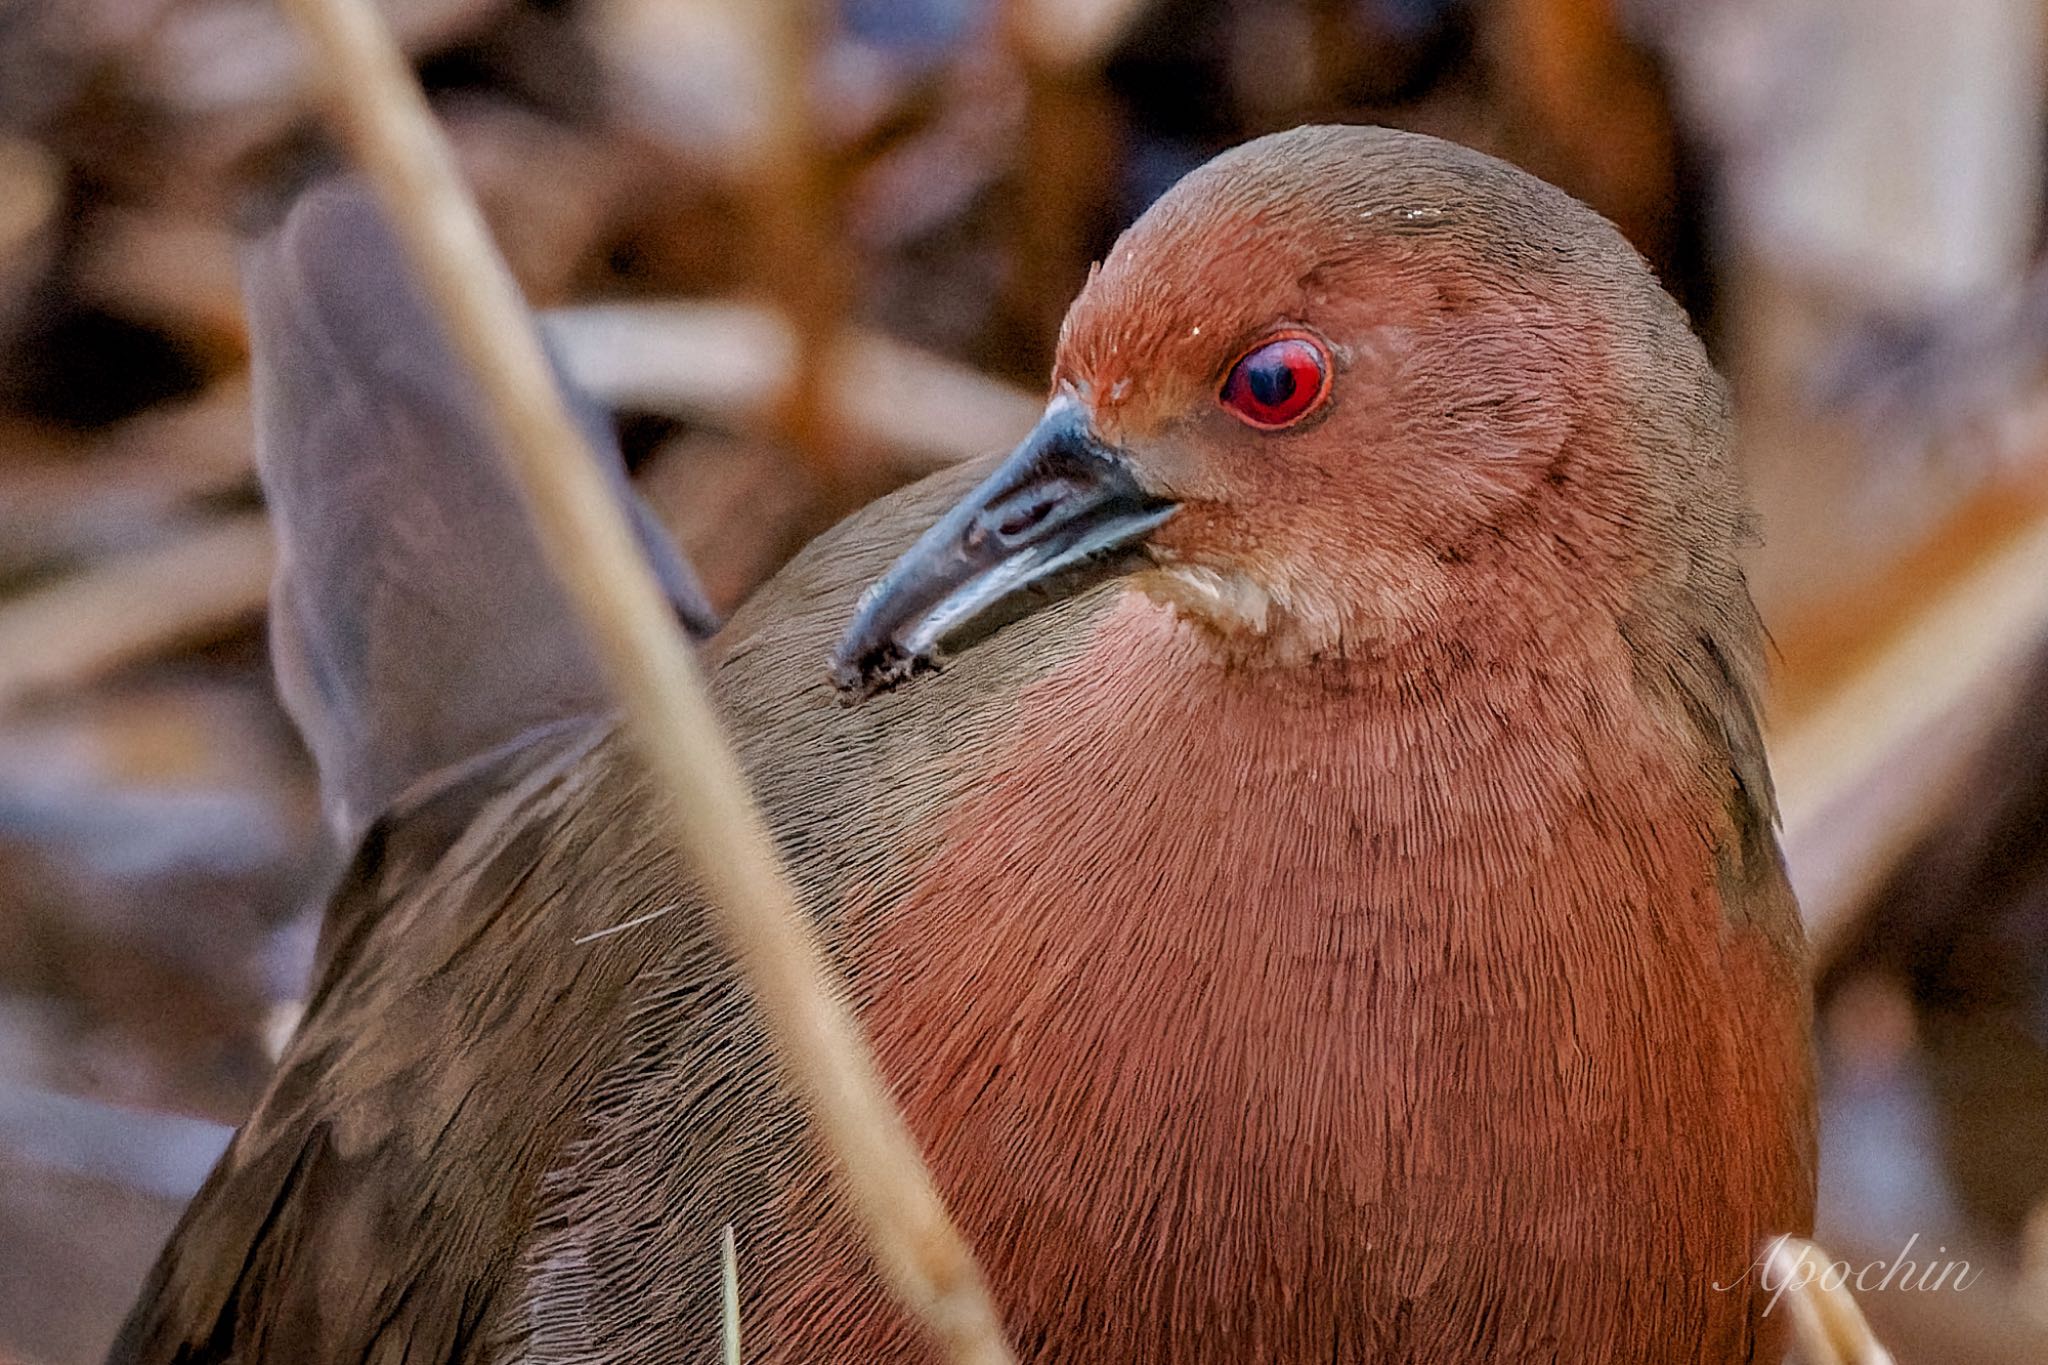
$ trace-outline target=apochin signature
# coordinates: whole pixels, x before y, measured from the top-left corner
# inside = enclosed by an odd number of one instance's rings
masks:
[[[1895,1257],[1856,1264],[1842,1259],[1826,1263],[1812,1257],[1799,1258],[1779,1255],[1788,1237],[1775,1238],[1734,1282],[1714,1282],[1713,1289],[1729,1293],[1753,1280],[1771,1296],[1762,1313],[1767,1317],[1787,1290],[1798,1291],[1813,1285],[1829,1291],[1847,1287],[1862,1295],[1889,1290],[1964,1290],[1981,1278],[1983,1270],[1962,1259],[1909,1260],[1921,1236],[1912,1234]],[[1947,1247],[1936,1246],[1936,1257],[1947,1257]]]

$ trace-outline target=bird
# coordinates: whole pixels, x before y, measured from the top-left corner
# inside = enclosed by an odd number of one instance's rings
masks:
[[[941,1191],[976,1253],[1023,1362],[1727,1362],[1778,1359],[1787,1342],[1756,1267],[1771,1238],[1811,1228],[1816,1148],[1807,967],[1758,719],[1765,644],[1740,561],[1751,526],[1733,466],[1729,396],[1683,313],[1616,229],[1560,190],[1473,149],[1381,127],[1313,126],[1245,142],[1192,171],[1135,220],[1091,272],[1062,324],[1043,417],[1018,446],[887,494],[821,535],[722,623],[616,473],[797,889]],[[331,824],[355,854],[329,905],[306,1012],[266,1092],[173,1234],[113,1348],[112,1361],[701,1362],[720,1349],[720,1235],[731,1228],[748,1360],[918,1362],[936,1358],[888,1297],[693,880],[666,843],[655,797],[495,462],[490,429],[369,196],[345,183],[309,191],[248,271],[260,463],[282,550],[271,628],[283,697],[314,751]],[[619,459],[593,416],[595,458]]]

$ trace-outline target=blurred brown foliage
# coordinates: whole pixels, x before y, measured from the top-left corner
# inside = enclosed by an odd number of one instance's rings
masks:
[[[516,273],[578,377],[615,408],[638,481],[728,608],[831,519],[938,463],[1000,445],[1031,419],[1064,305],[1119,228],[1180,173],[1242,138],[1312,120],[1389,122],[1482,146],[1560,183],[1619,222],[1699,320],[1736,380],[1771,542],[1757,569],[1789,673],[1781,725],[1797,730],[1993,552],[2028,542],[2048,512],[2037,403],[2047,334],[2032,260],[1966,241],[1954,275],[2001,290],[1899,293],[1793,246],[1811,214],[1796,152],[1851,165],[1830,110],[1787,98],[1806,62],[1864,60],[1779,40],[1790,5],[1598,0],[395,0],[387,4]],[[45,1362],[93,1359],[184,1196],[261,1087],[274,1035],[289,1024],[334,854],[320,832],[307,762],[271,694],[260,623],[270,555],[255,488],[236,244],[337,160],[316,126],[303,56],[263,0],[16,0],[0,9],[0,1349]],[[1996,1194],[1975,1174],[2039,1088],[1968,1082],[1972,1029],[2000,1029],[2016,1049],[1991,1077],[2046,1057],[2042,899],[1999,890],[2043,848],[2038,764],[1934,784],[1904,817],[1835,799],[1933,745],[1956,773],[2003,716],[2024,730],[2004,751],[2036,756],[2039,703],[1979,688],[1953,703],[1987,717],[1944,741],[1924,713],[1853,712],[1865,776],[1826,785],[1828,831],[1883,827],[1846,856],[1886,909],[1855,921],[1863,895],[1808,893],[1846,916],[1835,1013],[1846,1170],[1905,1142],[1888,1172],[1940,1205],[2018,1275],[2042,1190],[2036,1162],[1998,1162]],[[1936,966],[1974,955],[2014,967],[1980,1013]],[[1900,828],[1967,830],[1994,811],[2012,813],[1967,870],[1953,867],[1964,832],[1915,843]],[[1978,1125],[1947,1145],[1884,1123],[1910,1103]],[[2039,204],[2002,187],[2000,160],[1975,183],[2031,243]],[[2037,601],[1970,615],[1971,638],[2026,639]],[[1903,1013],[1848,990],[1857,963],[1909,984]],[[1939,15],[1948,31],[1988,32],[2019,7],[1975,0]],[[2009,73],[1958,99],[2014,98],[2039,127],[2038,88]],[[1977,1359],[2024,1359],[2027,1328],[1999,1321]]]

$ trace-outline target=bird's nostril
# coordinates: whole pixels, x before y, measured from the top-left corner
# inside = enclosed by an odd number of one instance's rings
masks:
[[[992,538],[1001,543],[1015,543],[1043,528],[1064,501],[1070,491],[1064,483],[1027,488],[989,507],[970,525],[966,539],[970,547],[977,546]]]
[[[1028,505],[1010,508],[999,522],[996,529],[998,534],[1007,538],[1015,538],[1042,523],[1049,508],[1049,504],[1035,501]]]

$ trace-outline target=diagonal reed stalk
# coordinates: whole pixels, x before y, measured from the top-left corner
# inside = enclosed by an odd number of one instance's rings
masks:
[[[1830,1278],[1830,1258],[1813,1242],[1787,1236],[1772,1243],[1766,1268],[1767,1281],[1785,1287],[1796,1344],[1795,1357],[1804,1365],[1894,1365],[1893,1357],[1878,1341],[1844,1282]]]
[[[390,214],[411,263],[452,342],[477,380],[546,555],[597,646],[632,735],[669,810],[675,840],[710,897],[721,932],[751,987],[788,1076],[805,1100],[864,1227],[874,1259],[898,1298],[954,1365],[1005,1365],[1013,1359],[976,1263],[943,1204],[786,877],[690,654],[618,507],[561,401],[528,310],[496,249],[414,76],[369,0],[283,0],[313,46],[342,133]]]
[[[723,1365],[742,1365],[740,1302],[735,1234],[732,1224],[726,1224],[722,1229],[720,1242],[722,1343]]]

